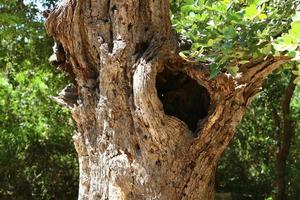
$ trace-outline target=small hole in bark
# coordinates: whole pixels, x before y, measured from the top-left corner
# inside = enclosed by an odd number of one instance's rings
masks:
[[[126,197],[126,199],[133,199],[134,197],[133,192],[129,192]]]
[[[154,149],[150,148],[149,152],[152,153],[154,153]]]
[[[117,11],[117,6],[115,5],[114,4],[111,8],[112,13],[114,14],[115,11]]]
[[[109,32],[110,36],[110,40],[108,48],[109,48],[109,52],[112,53],[114,46],[114,42],[113,44],[114,39],[113,34],[113,32],[110,28]]]
[[[205,87],[198,84],[195,80],[184,74],[180,72],[174,72],[166,69],[157,75],[156,82],[156,87],[158,96],[162,103],[164,108],[165,113],[168,115],[174,116],[186,123],[189,128],[193,133],[197,133],[199,128],[200,121],[207,116],[210,104],[210,97],[208,92]]]
[[[110,21],[107,17],[103,17],[105,18],[102,18],[102,20],[104,23],[108,23]]]
[[[138,134],[142,134],[143,132],[143,130],[139,127],[137,127],[136,131]]]
[[[188,166],[192,171],[195,167],[196,165],[196,163],[194,161],[191,161]]]
[[[128,30],[129,32],[132,28],[132,26],[131,22],[128,26]]]
[[[136,153],[138,156],[141,156],[141,149],[139,145],[140,144],[137,144],[135,145]]]
[[[137,60],[141,58],[144,53],[148,48],[149,47],[149,43],[147,42],[142,42],[137,44],[136,43],[135,49],[135,53],[133,54],[137,55]]]
[[[158,159],[155,163],[156,165],[160,167],[161,165],[161,161],[159,160]]]

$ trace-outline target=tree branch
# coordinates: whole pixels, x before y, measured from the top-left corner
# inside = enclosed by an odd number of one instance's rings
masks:
[[[269,57],[253,60],[246,64],[240,67],[240,73],[236,78],[226,73],[221,74],[213,79],[209,79],[209,64],[185,61],[176,61],[182,64],[176,64],[182,67],[180,70],[186,73],[192,78],[196,80],[208,90],[211,96],[211,111],[203,124],[198,138],[196,138],[191,146],[190,150],[195,157],[196,158],[203,154],[213,154],[220,155],[224,150],[234,135],[235,129],[245,112],[246,108],[254,97],[261,89],[262,84],[266,77],[281,65],[290,61],[289,57],[281,56],[277,57]]]
[[[294,134],[293,125],[293,121],[291,118],[290,103],[294,92],[296,87],[296,85],[294,82],[294,81],[297,77],[296,75],[292,74],[288,85],[286,89],[284,94],[282,103],[283,119],[283,133],[280,139],[282,141],[281,144],[280,149],[279,151],[284,155],[285,159],[287,158],[289,151],[291,143],[292,138]]]
[[[281,66],[282,64],[286,63],[292,59],[290,57],[282,56],[272,57],[274,56],[268,56],[270,57],[261,58],[253,60],[248,63],[247,63],[240,67],[241,76],[236,79],[241,83],[255,82],[259,80],[263,80],[269,74],[274,70]]]

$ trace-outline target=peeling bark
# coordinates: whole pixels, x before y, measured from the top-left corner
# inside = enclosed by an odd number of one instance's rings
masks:
[[[80,166],[80,180],[79,199],[121,199],[202,200],[212,200],[214,195],[214,179],[218,159],[234,135],[234,129],[241,119],[252,97],[259,91],[264,78],[281,64],[287,62],[287,58],[273,57],[252,61],[243,66],[238,77],[233,77],[225,73],[211,80],[209,78],[209,65],[184,60],[177,55],[178,45],[176,34],[172,31],[169,15],[169,0],[157,0],[153,1],[143,0],[64,0],[47,17],[46,27],[48,34],[61,44],[65,53],[65,63],[59,63],[74,75],[78,96],[77,103],[70,107],[79,130],[74,136],[75,146],[78,153]],[[186,119],[165,114],[166,104],[161,98],[160,88],[156,88],[157,75],[165,70],[171,71],[175,74],[180,73],[204,87],[202,97],[209,95],[207,115],[201,115],[196,130],[190,130]],[[195,102],[196,106],[204,102]]]

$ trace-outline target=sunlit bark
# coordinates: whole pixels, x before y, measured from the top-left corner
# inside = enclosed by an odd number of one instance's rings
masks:
[[[178,55],[177,39],[172,30],[169,15],[169,0],[90,0],[64,0],[47,18],[46,26],[48,33],[64,48],[55,52],[54,58],[63,53],[66,59],[58,64],[74,76],[78,96],[77,103],[69,104],[78,127],[78,131],[74,138],[80,164],[80,180],[79,199],[136,199],[209,200],[213,199],[215,173],[218,159],[234,135],[234,129],[241,119],[250,100],[259,90],[264,78],[286,60],[272,57],[253,61],[243,66],[239,75],[235,78],[225,73],[213,79],[209,79],[209,65],[183,60]],[[67,97],[61,99],[68,102]]]

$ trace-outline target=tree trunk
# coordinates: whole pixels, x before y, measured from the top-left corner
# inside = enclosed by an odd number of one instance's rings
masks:
[[[294,123],[291,118],[290,105],[291,100],[296,87],[295,83],[294,85],[294,80],[296,79],[296,75],[292,74],[288,85],[283,95],[282,104],[282,113],[283,115],[282,120],[282,125],[283,129],[278,133],[280,133],[278,150],[276,157],[276,191],[277,189],[276,196],[276,200],[287,200],[288,198],[286,188],[286,171],[287,161],[293,136],[294,136],[294,128],[293,123]],[[278,129],[279,131],[280,129],[280,125],[281,123],[277,123]]]
[[[240,68],[240,73],[236,78],[224,73],[211,80],[209,78],[209,65],[183,60],[178,55],[177,39],[172,30],[169,15],[169,0],[88,0],[65,0],[47,16],[46,29],[57,43],[51,60],[73,76],[75,80],[75,95],[66,90],[62,94],[61,101],[70,108],[79,130],[74,136],[75,145],[79,156],[80,172],[80,180],[79,199],[127,199],[140,200],[144,199],[179,200],[213,200],[215,173],[218,159],[234,135],[234,131],[252,97],[258,92],[264,78],[281,64],[289,59],[271,57],[251,61]]]

